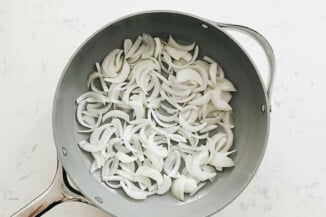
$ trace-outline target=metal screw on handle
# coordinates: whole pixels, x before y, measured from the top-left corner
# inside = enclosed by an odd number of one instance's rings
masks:
[[[237,31],[245,34],[249,36],[257,42],[263,49],[265,54],[268,61],[269,68],[269,72],[267,80],[267,85],[266,90],[267,88],[267,94],[269,102],[270,105],[271,101],[271,97],[274,80],[276,68],[275,56],[273,50],[271,46],[265,37],[258,32],[248,27],[240,25],[235,24],[217,23],[219,22],[210,21],[210,22],[223,29],[227,29]]]

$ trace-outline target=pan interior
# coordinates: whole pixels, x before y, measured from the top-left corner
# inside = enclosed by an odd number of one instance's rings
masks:
[[[65,69],[58,85],[54,102],[53,119],[54,135],[59,155],[67,172],[73,181],[83,194],[97,205],[109,213],[115,216],[127,217],[135,215],[144,217],[149,216],[206,216],[219,210],[229,203],[243,190],[254,174],[264,153],[269,127],[269,113],[261,111],[261,105],[266,105],[266,95],[260,79],[255,68],[248,57],[238,45],[224,32],[200,19],[185,14],[166,12],[150,12],[131,16],[117,21],[99,31],[83,44],[74,55]],[[115,48],[122,48],[123,40],[127,38],[135,39],[141,33],[148,33],[154,36],[158,36],[166,40],[170,34],[179,41],[190,42],[196,41],[200,47],[199,59],[204,55],[210,56],[219,62],[225,72],[227,78],[234,83],[238,91],[234,93],[231,103],[234,110],[234,117],[235,125],[234,134],[235,138],[233,148],[238,151],[233,155],[236,165],[233,169],[226,169],[218,175],[215,181],[209,184],[194,196],[183,202],[178,201],[168,194],[161,196],[152,196],[143,201],[136,201],[129,198],[123,193],[118,190],[112,190],[101,182],[99,174],[90,174],[89,169],[91,162],[91,156],[80,150],[77,144],[80,140],[84,139],[82,135],[77,132],[80,128],[76,120],[76,106],[75,101],[77,97],[87,90],[86,85],[87,74],[95,70],[94,62],[101,62],[108,52]],[[67,149],[67,155],[63,155],[62,148]]]

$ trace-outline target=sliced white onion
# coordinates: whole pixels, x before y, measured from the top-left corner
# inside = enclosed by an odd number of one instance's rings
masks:
[[[220,168],[229,167],[233,167],[234,165],[234,161],[229,157],[227,156],[232,153],[233,153],[233,151],[231,152],[216,152],[214,153],[214,157],[210,163],[212,165],[217,169],[215,170],[217,170],[221,171],[222,169]]]
[[[205,146],[199,146],[201,147],[187,145],[183,143],[178,143],[178,145],[180,148],[181,149],[192,153],[196,152],[200,152],[208,150],[207,149],[207,147]]]
[[[200,97],[195,99],[190,102],[191,105],[203,105],[208,103],[211,99],[212,92],[210,90],[208,91],[203,95]]]
[[[104,76],[107,77],[115,77],[117,76],[117,72],[121,69],[122,63],[121,58],[120,58],[123,52],[122,50],[118,49],[114,49],[105,57],[102,63],[102,71]]]
[[[226,146],[224,146],[217,150],[218,151],[223,152],[227,152],[231,147],[233,143],[233,134],[231,129],[224,124],[220,122],[218,124],[223,127],[225,132],[227,136],[227,141],[225,145]]]
[[[193,50],[195,46],[195,42],[191,44],[187,45],[182,45],[176,42],[170,34],[170,36],[168,42],[168,43],[170,46],[182,51],[189,51]]]
[[[236,91],[236,89],[232,83],[227,79],[223,78],[217,78],[216,83],[217,86],[223,91],[227,91],[232,92]]]
[[[183,97],[190,96],[188,95],[192,92],[191,91],[190,89],[187,89],[180,91],[175,90],[168,86],[169,85],[163,84],[162,86],[163,90],[167,92],[169,94],[173,96]]]
[[[103,91],[107,93],[109,89],[108,88],[106,83],[105,82],[103,78],[103,76],[99,76],[100,81],[102,86]],[[102,74],[102,69],[99,63],[97,63],[99,62],[95,63],[96,68],[99,73]]]
[[[109,96],[109,101],[113,103],[115,103],[119,101],[118,99],[121,91],[125,89],[126,83],[112,83],[110,86],[109,91],[108,98]]]
[[[171,134],[167,134],[167,137],[172,140],[178,142],[185,142],[187,141],[186,138],[178,134],[174,133],[169,133]]]
[[[133,142],[134,146],[136,150],[136,154],[137,158],[141,161],[144,161],[145,158],[144,157],[143,151],[140,143],[139,140],[134,139]]]
[[[82,101],[87,100],[90,102],[102,102],[104,105],[107,100],[106,97],[97,93],[91,92],[87,92],[78,97],[77,101],[76,99],[77,104],[81,103]]]
[[[126,178],[116,175],[112,176],[107,177],[105,180],[103,180],[107,185],[112,188],[121,188],[121,184],[120,186],[121,181],[125,181],[123,182],[129,181]],[[116,183],[114,185],[114,182],[118,182]]]
[[[161,40],[157,37],[154,38],[155,44],[154,58],[158,58],[158,57],[161,53],[162,49],[162,45]]]
[[[183,138],[185,138],[184,141],[177,141],[183,143],[188,142],[191,146],[195,146],[194,147],[198,145],[199,140],[193,136],[191,135],[194,135],[190,132],[189,132],[183,128],[181,127],[178,131],[179,134],[182,135]]]
[[[214,173],[215,172],[215,168],[213,166],[207,165],[203,165],[202,168],[203,171],[210,173]],[[213,182],[215,180],[216,176],[214,176],[208,180],[211,182]]]
[[[107,181],[107,178],[114,175],[116,172],[118,168],[119,162],[117,158],[111,158],[107,160],[104,164],[102,168],[102,174],[101,172],[102,179],[103,181]]]
[[[173,100],[177,102],[178,103],[184,103],[182,104],[187,103],[192,100],[193,100],[196,95],[196,93],[192,93],[192,94],[185,98],[175,97],[177,96],[172,96]]]
[[[94,115],[91,113],[89,113],[85,111],[83,111],[82,114],[84,115],[83,118],[83,119],[88,125],[93,126],[96,124],[95,117],[99,116],[98,115]]]
[[[167,102],[174,107],[179,110],[183,109],[182,108],[178,103],[174,101],[169,97],[167,96],[165,92],[161,90],[160,93],[162,98]]]
[[[201,132],[199,133],[203,133],[211,131],[217,128],[218,126],[214,124],[210,124],[212,125],[208,125],[199,131]]]
[[[179,70],[176,75],[176,81],[180,83],[182,82],[193,81],[197,83],[199,85],[203,85],[203,79],[198,72],[193,69],[189,68],[186,68]]]
[[[135,183],[136,182],[138,182],[139,185],[142,190],[148,189],[152,186],[150,178],[140,175],[136,175],[134,178]]]
[[[181,109],[180,116],[182,116],[188,123],[192,123],[195,122],[198,117],[198,112],[199,110],[197,106],[189,105],[187,106],[185,106],[182,111]]]
[[[156,111],[153,110],[153,113],[154,111],[156,117],[161,120],[165,122],[172,122],[176,120],[177,118],[177,113],[172,114],[174,115],[169,115],[169,116],[161,114],[160,112]]]
[[[179,122],[181,126],[185,129],[190,132],[197,132],[204,128],[207,124],[208,123],[203,123],[199,125],[195,126],[192,125],[186,122],[182,116],[180,114],[179,118]]]
[[[174,113],[175,115],[178,110],[170,107],[164,103],[162,103],[161,106],[162,110],[163,109],[168,113],[173,115]]]
[[[139,48],[142,42],[142,37],[140,36],[138,36],[136,40],[129,50],[127,51],[129,52],[125,53],[125,57],[126,59],[130,57],[135,54],[135,53]]]
[[[186,193],[190,193],[194,192],[197,188],[197,182],[194,178],[190,177],[187,177],[186,180],[184,188],[184,192]]]
[[[199,182],[197,189],[190,193],[190,196],[192,196],[198,192],[199,190],[205,186],[207,182],[201,182],[200,184]]]
[[[166,175],[164,175],[163,178],[163,182],[162,184],[158,186],[157,194],[165,194],[170,188],[172,184],[172,181],[170,177]]]
[[[168,150],[165,148],[161,146],[159,146],[152,140],[154,139],[149,138],[148,143],[149,144],[145,144],[144,147],[146,147],[146,151],[147,149],[150,153],[151,152],[157,156],[161,158],[165,158],[168,154]]]
[[[206,90],[208,83],[208,73],[204,68],[199,65],[191,65],[191,69],[192,69],[198,72],[198,73],[202,79],[203,83],[198,87],[195,89],[194,90],[195,92],[204,91]]]
[[[142,58],[144,59],[154,56],[155,48],[155,43],[153,37],[148,34],[143,34],[143,43],[145,47],[144,46],[144,50],[142,54]]]
[[[185,191],[184,193],[185,188],[186,178],[184,175],[181,175],[181,176],[175,179],[172,184],[171,192],[174,197],[182,201],[184,201],[184,195]]]
[[[134,160],[133,162],[127,163],[121,163],[118,165],[122,168],[121,169],[131,174],[135,173],[135,169],[136,169]]]
[[[128,54],[126,53],[129,51],[132,46],[132,40],[130,39],[125,39],[124,42],[123,46],[124,48],[124,54]]]
[[[139,119],[143,119],[145,115],[145,111],[143,105],[141,101],[131,101],[128,103],[133,110],[135,115],[135,118],[139,120]]]
[[[175,198],[185,200],[185,194],[193,195],[209,181],[213,181],[216,176],[216,171],[220,171],[224,168],[234,166],[234,162],[229,155],[234,151],[229,151],[233,142],[233,134],[232,109],[229,103],[236,88],[224,75],[223,69],[216,61],[209,57],[198,60],[199,46],[194,43],[186,45],[178,43],[170,36],[168,43],[157,37],[145,33],[135,39],[134,43],[131,39],[125,39],[123,43],[123,49],[112,49],[105,57],[102,63],[95,63],[96,70],[87,77],[87,86],[90,90],[77,98],[77,120],[84,129],[78,132],[90,134],[89,138],[78,143],[81,149],[91,154],[93,160],[90,166],[90,172],[94,172],[100,169],[102,181],[112,188],[122,188],[125,193],[133,199],[142,200],[153,194],[164,194],[170,189]]]
[[[121,70],[117,76],[112,78],[110,77],[104,78],[105,81],[113,83],[120,83],[125,81],[128,76],[130,71],[130,67],[128,63],[126,62],[128,61],[124,61],[123,66],[122,64],[122,68]]]
[[[124,180],[126,181],[120,181],[120,184],[125,193],[130,197],[137,200],[142,200],[146,199],[149,194],[146,192],[139,189],[128,180]]]
[[[169,176],[175,178],[179,176],[180,175],[178,171],[179,171],[181,163],[181,157],[179,151],[175,150],[170,153],[170,155],[165,159],[164,166],[164,172]]]
[[[213,90],[212,91],[211,97],[212,101],[212,102],[215,107],[220,110],[227,111],[233,110],[232,109],[232,108],[227,102],[223,100],[221,96],[222,94],[221,90],[218,88]]]
[[[210,63],[209,72],[210,78],[214,85],[216,85],[217,71],[217,63],[212,63],[211,65]]]
[[[222,133],[217,133],[211,138],[207,140],[208,150],[209,148],[209,154],[210,152],[208,159],[207,157],[206,163],[208,163],[212,161],[214,157],[214,152],[215,154],[216,150],[220,150],[225,144],[227,140],[226,137],[226,135]]]
[[[212,63],[216,63],[211,57],[205,56],[204,55],[203,60],[204,60],[209,63],[214,64]]]
[[[186,164],[191,164],[189,165],[189,169],[188,171],[192,176],[201,181],[204,181],[213,177],[216,176],[216,173],[212,173],[204,171],[199,167],[207,160],[208,156],[208,152],[204,151],[206,152],[202,152],[192,158],[193,157],[188,156],[188,160],[186,160]]]
[[[141,45],[137,51],[129,58],[126,57],[127,60],[130,65],[136,64],[138,60],[140,60],[145,47],[144,45]]]
[[[145,149],[144,154],[149,161],[151,163],[148,165],[160,172],[162,171],[164,163],[163,158],[160,158],[153,153],[146,150]]]
[[[106,148],[106,144],[113,134],[113,131],[109,132],[107,131],[102,134],[104,134],[98,144],[91,144],[85,141],[83,141],[79,142],[79,146],[84,150],[90,152],[98,152]]]
[[[118,151],[116,154],[116,156],[119,160],[120,161],[124,163],[129,163],[134,161],[138,158],[136,157],[132,157],[122,152]]]
[[[163,184],[163,178],[160,172],[155,169],[154,169],[150,167],[143,166],[143,167],[138,168],[137,172],[136,170],[136,175],[140,175],[151,178],[153,180],[157,183],[158,187],[159,186]]]
[[[117,117],[126,121],[129,122],[129,115],[123,111],[119,110],[112,110],[108,112],[102,117],[102,122],[104,122],[109,119],[114,117],[115,118]]]
[[[147,117],[149,118],[153,117],[153,118],[157,124],[163,127],[167,127],[166,128],[175,126],[177,124],[175,123],[165,123],[160,120],[157,116],[155,112],[151,109],[150,110],[149,108]]]
[[[94,108],[88,105],[91,105],[89,104],[85,107],[87,107],[87,112],[97,116],[101,113],[103,114],[107,113],[110,109],[112,105],[111,103],[108,104],[102,107],[96,108]]]
[[[179,50],[169,46],[165,46],[164,48],[166,51],[173,59],[178,60],[182,59],[186,61],[186,62],[190,62],[191,58],[192,60],[192,55],[186,51]]]
[[[100,113],[96,122],[92,125],[91,126],[90,124],[91,128],[87,130],[80,130],[77,132],[82,133],[88,133],[93,132],[96,128],[100,126],[101,121],[102,117],[102,113]],[[82,116],[82,118],[86,123],[87,121],[86,117],[88,116]],[[78,120],[78,115],[77,118]],[[89,121],[88,123],[90,123]]]
[[[127,180],[134,181],[134,174],[130,172],[125,171],[118,169],[116,172],[116,174],[127,179]]]

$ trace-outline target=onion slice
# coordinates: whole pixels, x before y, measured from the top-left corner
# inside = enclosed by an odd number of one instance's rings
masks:
[[[125,193],[130,197],[137,200],[142,200],[146,199],[149,194],[144,191],[143,191],[140,189],[139,189],[128,180],[124,180],[126,181],[120,181],[120,184]]]
[[[179,200],[184,201],[184,193],[185,189],[186,177],[183,175],[181,175],[181,176],[174,180],[172,185],[171,192],[173,196]]]
[[[177,72],[176,81],[180,83],[182,82],[193,81],[197,83],[199,85],[203,85],[203,79],[198,72],[193,69],[189,68],[184,68],[186,69],[181,69],[181,70]]]
[[[208,123],[203,123],[199,125],[195,126],[191,125],[185,121],[183,117],[180,114],[179,118],[179,122],[182,127],[186,130],[190,132],[197,132],[204,128],[207,124]]]
[[[182,51],[190,51],[194,49],[196,43],[195,42],[191,44],[187,45],[182,45],[176,42],[170,34],[170,36],[168,42],[168,43],[170,46]]]
[[[163,183],[163,178],[161,174],[161,173],[154,169],[149,167],[144,166],[139,168],[138,169],[136,173],[136,175],[140,175],[151,178],[153,180],[159,185],[157,186],[161,186]]]
[[[126,112],[119,110],[112,110],[108,112],[102,117],[102,122],[104,122],[109,119],[111,118],[115,118],[117,117],[128,122],[129,122],[129,116]]]

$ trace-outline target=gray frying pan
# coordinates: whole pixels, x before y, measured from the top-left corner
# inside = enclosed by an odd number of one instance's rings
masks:
[[[273,52],[267,41],[257,32],[244,26],[216,23],[187,14],[170,11],[151,11],[128,16],[118,20],[104,27],[91,36],[75,53],[65,68],[58,84],[54,99],[53,112],[53,130],[55,142],[59,158],[57,172],[53,182],[47,190],[36,199],[13,215],[23,217],[40,216],[55,205],[67,201],[77,201],[91,204],[102,209],[113,216],[126,217],[136,216],[147,217],[185,216],[192,217],[210,216],[220,210],[236,198],[247,185],[255,173],[263,157],[268,138],[270,115],[270,97],[275,65]],[[236,167],[223,172],[215,181],[204,188],[193,197],[183,202],[178,201],[169,194],[162,196],[152,196],[143,201],[136,201],[129,198],[122,192],[111,189],[101,182],[99,174],[89,174],[91,159],[89,155],[81,151],[77,144],[82,139],[82,135],[78,134],[78,126],[75,116],[76,107],[75,100],[82,93],[86,91],[86,79],[88,74],[95,69],[93,63],[101,61],[108,52],[114,48],[122,47],[123,38],[133,38],[142,33],[148,33],[166,39],[171,33],[176,39],[188,42],[196,41],[200,47],[200,56],[207,55],[217,59],[223,68],[227,77],[234,83],[238,90],[234,95],[231,104],[234,109],[235,128],[234,133],[234,147],[237,151],[235,158]],[[255,66],[243,49],[226,33],[224,29],[238,30],[251,36],[264,48],[269,64],[269,77],[266,90]],[[72,182],[67,181],[66,171]],[[73,183],[74,188],[68,183]]]

